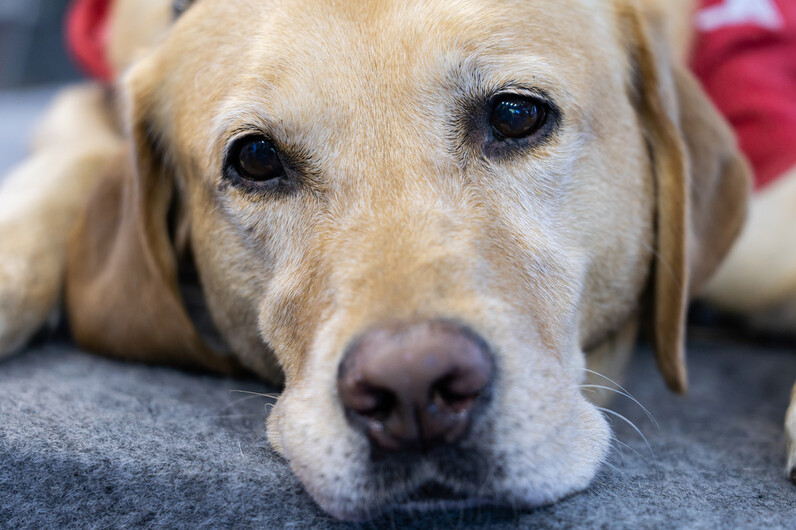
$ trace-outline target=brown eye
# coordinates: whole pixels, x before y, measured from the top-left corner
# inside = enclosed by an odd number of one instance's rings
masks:
[[[246,180],[260,183],[280,178],[285,175],[284,168],[274,145],[265,138],[258,136],[249,136],[237,141],[233,147],[231,161],[239,176]]]
[[[535,98],[512,95],[498,97],[494,102],[490,119],[490,124],[499,136],[504,138],[519,139],[533,135],[545,124],[548,114],[548,105],[540,100]]]

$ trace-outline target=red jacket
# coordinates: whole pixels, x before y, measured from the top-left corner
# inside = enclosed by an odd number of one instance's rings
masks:
[[[107,44],[108,25],[112,0],[73,0],[66,22],[66,35],[68,46],[73,57],[84,70],[91,76],[106,82],[112,81],[114,73],[110,65],[106,54]]]
[[[732,125],[738,137],[742,149],[754,167],[756,189],[763,188],[796,166],[796,0],[703,0],[695,18],[697,37],[692,63],[693,70],[713,100]]]

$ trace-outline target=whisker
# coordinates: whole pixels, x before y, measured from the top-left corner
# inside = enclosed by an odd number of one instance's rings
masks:
[[[613,471],[620,474],[622,473],[622,469],[612,464],[606,460],[601,465],[609,468]],[[622,456],[621,453],[616,452],[621,456]]]
[[[636,454],[637,456],[643,460],[646,460],[642,454],[640,453],[635,449],[626,443],[622,441],[615,437],[614,437],[613,441],[624,447],[629,450]]]
[[[269,394],[243,390],[230,389],[229,392],[232,393],[238,393],[249,394],[254,396],[258,396],[265,397],[271,399],[279,399],[280,394],[276,393],[276,394],[273,393]]]
[[[604,386],[598,385],[581,385],[580,388],[591,389],[601,389],[610,391],[618,394],[627,398],[631,400],[641,408],[653,423],[660,431],[660,427],[648,409],[639,402],[638,400],[628,393],[619,390]]]
[[[651,447],[651,446],[646,438],[638,427],[631,421],[622,415],[616,412],[606,408],[602,407],[595,407],[599,410],[606,414],[608,414],[618,418],[624,421],[634,429],[644,441],[654,459],[655,456],[654,452]]]
[[[246,397],[240,398],[228,404],[219,410],[219,411],[223,411],[230,408],[234,407],[236,405],[245,401],[248,401],[257,397],[259,396],[248,396]]]
[[[609,446],[609,452],[605,456],[602,461],[600,465],[609,467],[613,471],[617,473],[621,473],[622,472],[621,468],[611,463],[610,461],[615,454],[620,460],[622,465],[626,464],[625,463],[625,455],[621,452],[614,446],[612,442],[616,441],[616,437],[612,435]]]
[[[634,398],[632,396],[628,390],[621,385],[615,381],[604,375],[598,372],[585,368],[585,371],[595,375],[601,377],[614,385],[641,406],[641,404]],[[649,416],[660,432],[660,427],[658,423],[647,409],[642,406],[642,407]]]
[[[674,271],[674,267],[661,255],[657,249],[642,240],[639,244],[647,250],[650,251],[655,258],[657,263],[662,266],[662,271],[666,272],[669,277],[673,280],[678,287],[681,287],[681,281],[678,280],[676,275]]]
[[[610,459],[616,461],[617,457],[622,465],[625,465],[626,461],[626,455],[616,447],[613,443],[616,439],[615,437],[612,437],[609,443],[609,451],[606,455],[602,463],[605,464],[609,463]]]
[[[262,416],[254,414],[222,414],[220,415],[213,415],[201,416],[201,418],[206,419],[220,419],[241,418],[258,418]]]

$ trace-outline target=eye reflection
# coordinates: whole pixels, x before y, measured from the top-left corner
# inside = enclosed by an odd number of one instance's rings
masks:
[[[495,101],[490,119],[490,123],[495,131],[502,137],[516,139],[527,137],[538,131],[546,121],[548,112],[546,103],[534,98],[512,95],[502,96]]]
[[[274,145],[268,139],[258,136],[250,136],[237,141],[233,149],[233,156],[232,161],[240,177],[247,180],[257,182],[264,182],[282,177],[285,172],[279,155]]]

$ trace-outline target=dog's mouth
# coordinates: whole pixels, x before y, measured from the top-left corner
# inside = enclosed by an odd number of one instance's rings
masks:
[[[435,481],[430,481],[413,490],[401,500],[393,505],[392,508],[401,511],[407,511],[411,512],[422,511],[449,510],[460,510],[473,508],[491,503],[489,500]]]
[[[407,502],[454,502],[463,501],[469,498],[469,495],[450,487],[435,481],[424,484],[407,495]]]

